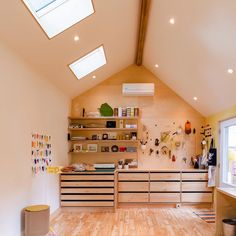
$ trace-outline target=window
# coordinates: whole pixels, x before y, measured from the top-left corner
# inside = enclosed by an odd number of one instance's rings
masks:
[[[222,184],[236,185],[236,118],[233,118],[233,119],[222,121],[220,125],[221,127],[221,180]]]
[[[50,38],[55,36],[93,13],[95,12],[93,7],[92,0],[23,0],[26,5],[48,36]]]
[[[106,59],[104,50],[103,46],[100,46],[100,47],[89,53],[85,56],[76,61],[70,65],[69,66],[77,78],[78,79],[80,79],[104,65],[106,64]]]

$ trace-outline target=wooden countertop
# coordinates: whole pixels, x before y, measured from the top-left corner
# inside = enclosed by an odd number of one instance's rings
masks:
[[[185,169],[181,170],[177,169],[147,169],[135,168],[132,168],[128,169],[116,169],[113,171],[92,171],[74,172],[63,172],[60,174],[96,174],[110,174],[116,172],[174,172],[172,173],[176,172],[178,173],[183,172],[187,172],[206,173],[209,171],[206,169]]]
[[[226,188],[220,187],[216,189],[218,190],[216,191],[218,191],[226,195],[235,199],[236,199],[236,188],[230,188],[224,187]]]
[[[208,172],[208,170],[206,169],[147,169],[135,168],[131,168],[129,169],[116,169],[117,172],[201,172],[205,173],[203,172]]]

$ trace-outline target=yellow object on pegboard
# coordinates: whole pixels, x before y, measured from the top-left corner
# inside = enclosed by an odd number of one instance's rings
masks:
[[[37,212],[45,210],[46,210],[50,207],[47,205],[31,205],[33,206],[29,206],[25,208],[26,211],[33,212]]]
[[[60,174],[61,173],[61,169],[64,167],[61,166],[48,166],[47,169],[47,173],[52,174]]]

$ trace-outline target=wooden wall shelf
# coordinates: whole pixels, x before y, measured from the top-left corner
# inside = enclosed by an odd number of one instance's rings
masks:
[[[107,144],[114,143],[120,143],[118,142],[123,143],[134,144],[138,144],[139,141],[137,140],[69,140],[70,142],[77,143],[109,143]]]
[[[135,117],[69,117],[69,126],[68,130],[69,136],[73,140],[69,140],[69,148],[70,162],[81,162],[86,163],[93,164],[97,162],[111,162],[110,157],[111,155],[113,163],[117,163],[121,158],[128,159],[138,159],[138,151],[137,151],[139,142],[138,137],[138,125],[139,121],[137,116]],[[80,150],[89,150],[88,145],[91,144],[97,145],[97,152],[71,152],[71,150],[76,150],[76,144],[80,145]],[[111,152],[111,147],[116,144],[118,147],[129,148],[135,148],[134,151],[136,152]],[[115,125],[113,125],[117,128],[107,128],[107,121],[114,121]],[[108,149],[109,148],[110,152],[100,152],[104,146]],[[102,135],[106,134],[111,139],[102,140]],[[75,137],[82,137],[85,139],[77,140],[72,138]],[[137,136],[135,140],[132,139],[133,135]],[[92,139],[95,135],[97,139]],[[134,128],[125,128],[127,127],[136,127]]]
[[[102,155],[100,154],[109,155],[114,155],[112,154],[117,155],[128,155],[137,154],[137,152],[69,152],[70,154],[81,155],[86,155],[90,154],[91,155],[98,155],[96,154]]]
[[[117,120],[138,120],[138,117],[137,116],[133,117],[116,117],[112,116],[114,117],[68,117],[69,120],[112,120],[110,119]]]
[[[116,131],[137,131],[137,128],[69,128],[70,131],[111,131],[109,132]]]

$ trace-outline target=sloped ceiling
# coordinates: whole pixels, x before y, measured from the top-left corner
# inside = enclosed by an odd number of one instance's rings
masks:
[[[236,0],[177,0],[152,0],[151,9],[144,52],[144,65],[189,103],[196,109],[206,116],[223,110],[236,104],[236,4]],[[230,76],[227,72],[228,67],[234,69],[235,73]],[[169,24],[169,19],[175,17],[175,25]],[[159,69],[154,67],[155,63],[159,65]],[[198,97],[198,101],[193,100],[194,96]]]
[[[0,40],[4,40],[8,45],[14,49],[33,67],[44,76],[65,92],[72,98],[94,86],[115,73],[134,63],[138,31],[139,11],[140,6],[137,0],[93,0],[95,13],[85,19],[57,36],[49,40],[34,18],[25,6],[21,0],[1,0],[0,15],[1,19],[0,24]],[[107,60],[107,64],[95,72],[97,79],[92,79],[92,74],[78,81],[74,75],[69,69],[68,65],[101,45],[104,45],[105,52]],[[81,38],[76,44],[73,39],[76,34]]]
[[[217,112],[236,104],[236,45],[236,0],[231,0],[152,0],[144,52],[143,64],[159,78],[201,113],[206,116]],[[17,52],[36,70],[46,78],[50,80],[72,98],[80,94],[135,62],[140,8],[140,0],[93,0],[95,13],[54,38],[49,40],[21,1],[17,0],[2,0],[0,11],[0,40],[6,43]],[[92,79],[90,75],[78,81],[69,69],[67,65],[101,45],[104,44],[108,63],[94,73],[98,78]],[[235,73],[230,76],[227,72],[228,67],[234,69]],[[170,25],[168,21],[171,17],[175,18],[176,24]],[[73,40],[74,35],[79,35],[80,39],[76,44]],[[197,101],[192,100],[194,96],[198,97]],[[159,64],[159,68],[154,68],[155,64]]]

